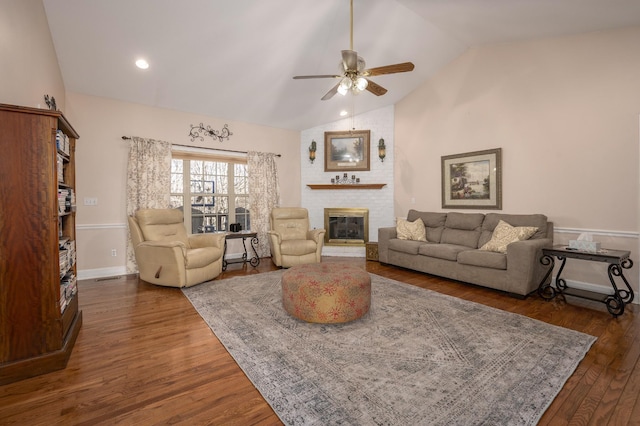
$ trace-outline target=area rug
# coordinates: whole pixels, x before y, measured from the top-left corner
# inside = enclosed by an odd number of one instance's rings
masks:
[[[281,299],[281,270],[248,276],[214,281],[183,290],[189,300],[283,422],[288,425],[533,425],[539,420],[596,339],[592,336],[388,279],[372,274],[372,304],[369,314],[351,323],[327,325],[307,323],[293,318],[283,310]]]

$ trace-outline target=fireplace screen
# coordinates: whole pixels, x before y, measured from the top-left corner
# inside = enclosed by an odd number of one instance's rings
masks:
[[[325,216],[325,227],[326,231],[325,238],[325,244],[330,245],[364,245],[368,240],[368,209],[350,208],[329,208],[324,210]]]

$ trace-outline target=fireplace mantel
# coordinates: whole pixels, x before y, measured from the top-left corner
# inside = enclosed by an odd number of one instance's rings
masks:
[[[377,184],[307,184],[308,187],[313,190],[332,190],[334,189],[339,190],[362,189],[380,189],[387,184],[382,183]]]

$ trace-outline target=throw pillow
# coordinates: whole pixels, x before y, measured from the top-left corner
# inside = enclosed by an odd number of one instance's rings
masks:
[[[527,240],[537,232],[538,228],[536,227],[515,227],[501,220],[500,220],[493,232],[491,240],[482,246],[479,250],[494,251],[492,252],[506,253],[508,244],[514,242]]]
[[[421,218],[416,219],[414,222],[409,222],[408,220],[401,218],[397,218],[396,225],[397,235],[398,239],[404,240],[427,241],[426,236],[426,229],[424,224]]]

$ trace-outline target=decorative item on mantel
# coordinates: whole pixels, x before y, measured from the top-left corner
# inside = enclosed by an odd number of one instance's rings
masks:
[[[382,162],[384,162],[384,158],[386,157],[386,148],[385,143],[383,138],[379,139],[378,150],[379,157]]]
[[[345,173],[344,173],[342,178],[338,175],[337,174],[335,178],[331,178],[331,184],[348,185],[359,184],[360,182],[360,178],[356,178],[356,176],[355,175],[351,175],[350,179],[348,175],[349,174]]]
[[[312,164],[313,164],[316,157],[316,155],[317,145],[315,140],[312,140],[311,144],[309,147],[309,159]]]
[[[222,143],[223,139],[229,140],[229,137],[233,134],[229,129],[227,124],[224,124],[223,128],[219,131],[213,129],[208,125],[205,127],[203,123],[201,123],[197,126],[191,124],[191,129],[189,133],[192,143],[195,139],[199,139],[204,142],[204,136],[208,136],[213,138],[214,140],[217,139]]]
[[[56,101],[54,97],[52,95],[51,97],[47,94],[45,94],[44,97],[45,102],[47,106],[49,109],[50,110],[56,111],[57,109]]]

